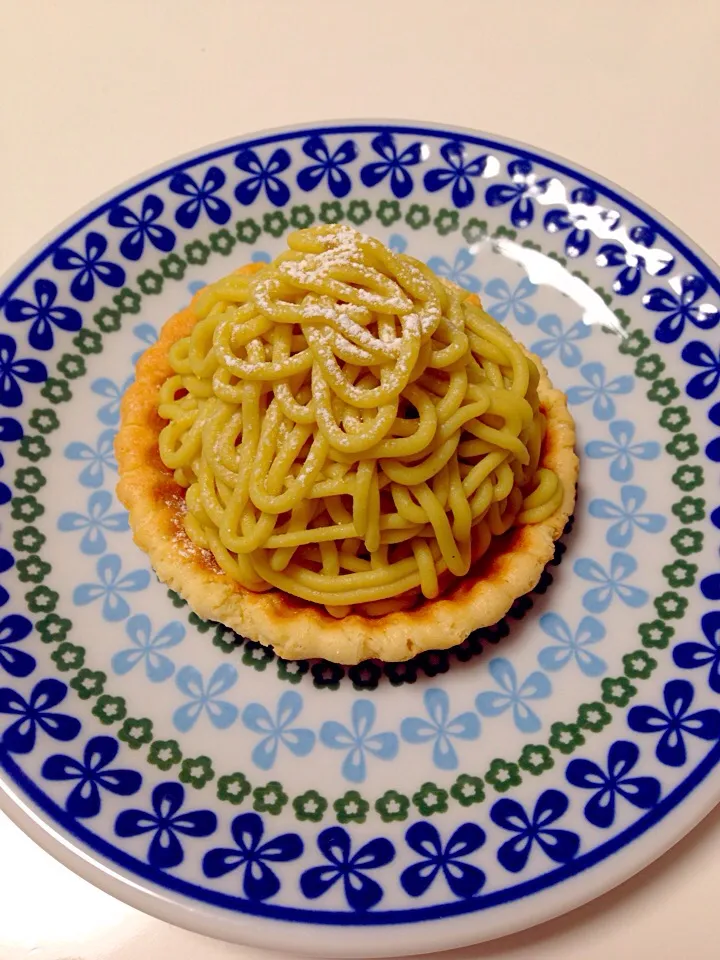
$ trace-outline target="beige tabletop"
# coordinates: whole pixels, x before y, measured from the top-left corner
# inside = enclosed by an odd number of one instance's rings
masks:
[[[378,117],[430,120],[472,127],[531,142],[604,174],[655,206],[720,262],[717,173],[720,142],[717,108],[720,92],[720,5],[703,0],[553,0],[488,2],[453,0],[0,0],[0,274],[51,228],[98,195],[145,169],[204,144],[260,129],[302,121]],[[455,960],[574,960],[715,959],[719,956],[717,891],[720,886],[720,810],[716,812],[673,850],[631,882],[575,913],[514,937],[447,955]],[[0,960],[259,960],[268,954],[204,939],[149,918],[96,890],[50,858],[0,814]]]

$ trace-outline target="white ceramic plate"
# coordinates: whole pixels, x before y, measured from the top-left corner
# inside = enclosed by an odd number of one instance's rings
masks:
[[[606,181],[531,148],[463,130],[382,122],[291,128],[206,149],[125,184],[57,229],[3,279],[0,342],[2,573],[0,640],[0,803],[9,814],[59,859],[120,898],[179,925],[231,940],[326,956],[379,956],[448,948],[509,933],[568,910],[621,882],[668,848],[714,805],[720,793],[714,769],[720,755],[720,676],[717,481],[720,364],[717,268],[669,223]],[[480,293],[486,308],[544,360],[576,417],[582,466],[577,513],[537,591],[517,602],[506,621],[455,648],[399,665],[369,663],[346,669],[323,663],[291,663],[198,618],[156,581],[116,499],[112,441],[134,360],[197,288],[249,260],[267,260],[283,247],[288,229],[340,219],[428,262],[436,272]]]

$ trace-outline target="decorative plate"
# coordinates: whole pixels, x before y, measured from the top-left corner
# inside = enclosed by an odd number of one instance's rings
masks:
[[[573,908],[632,875],[688,831],[720,798],[720,634],[717,485],[720,448],[719,270],[672,226],[605,180],[527,147],[464,130],[381,122],[286,129],[209,148],[128,183],[59,227],[5,277],[0,302],[1,507],[0,752],[2,808],[52,853],[109,892],[167,920],[221,938],[337,958],[431,951],[504,935]],[[116,500],[113,437],[134,361],[196,289],[248,260],[268,260],[283,246],[289,229],[342,220],[428,262],[436,272],[479,293],[488,310],[545,361],[576,417],[582,466],[576,515],[534,594],[517,601],[506,620],[448,652],[425,654],[405,664],[366,663],[346,669],[323,662],[290,662],[195,615],[157,580],[128,532],[127,517]]]

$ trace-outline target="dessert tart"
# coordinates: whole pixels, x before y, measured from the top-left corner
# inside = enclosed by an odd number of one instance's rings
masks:
[[[452,647],[474,630],[498,622],[517,598],[534,588],[574,507],[578,467],[574,426],[563,393],[553,388],[542,365],[483,310],[478,298],[436,277],[425,265],[345,226],[326,225],[291,233],[286,251],[269,264],[252,264],[201,290],[187,308],[167,321],[158,340],[138,361],[135,380],[123,397],[116,447],[120,478],[117,493],[129,512],[135,542],[147,552],[158,577],[185,598],[199,617],[220,622],[244,636],[270,646],[283,658],[321,658],[349,665],[371,658],[401,662],[424,650]]]

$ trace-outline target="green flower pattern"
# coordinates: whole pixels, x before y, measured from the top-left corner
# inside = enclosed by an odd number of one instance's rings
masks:
[[[251,785],[243,773],[238,772],[233,774],[221,776],[218,780],[217,787],[217,795],[220,800],[236,806],[240,805],[251,792]]]
[[[396,821],[403,821],[407,819],[410,807],[410,799],[397,791],[390,789],[375,802],[375,809],[380,816],[383,822],[388,823]]]
[[[449,793],[432,782],[425,782],[416,793],[413,794],[412,801],[422,816],[429,817],[438,813],[445,813],[448,808],[448,803]]]
[[[268,813],[275,816],[280,814],[288,801],[288,795],[284,792],[281,784],[276,781],[270,781],[267,785],[258,787],[253,790],[253,809],[258,812],[263,813]]]
[[[74,354],[64,354],[58,362],[57,369],[61,374],[69,380],[79,379],[86,374],[87,370],[86,362],[82,356]],[[61,380],[56,382],[61,385]],[[69,399],[69,395],[63,399]],[[58,389],[62,389],[59,385]]]
[[[93,671],[87,668],[83,668],[78,671],[76,676],[70,681],[70,685],[82,700],[87,700],[102,694],[107,677],[105,673],[101,671]]]
[[[148,762],[153,765],[158,767],[161,771],[165,772],[169,771],[172,767],[180,763],[182,759],[182,753],[176,740],[156,740],[151,743],[148,755]]]
[[[323,818],[328,806],[328,801],[315,790],[310,790],[295,798],[292,802],[292,805],[297,819],[301,821],[309,821],[315,823],[320,822]]]
[[[119,739],[128,745],[131,749],[136,750],[147,744],[151,743],[153,732],[153,724],[151,720],[147,718],[126,718],[123,723],[117,735]]]
[[[350,790],[342,797],[334,801],[333,806],[336,818],[341,824],[346,824],[351,822],[358,823],[365,823],[369,809],[369,804],[356,790]]]
[[[496,792],[500,793],[505,793],[513,787],[519,786],[522,781],[518,764],[498,758],[492,761],[488,770],[485,776],[485,781],[491,785]]]
[[[526,772],[534,776],[538,776],[553,767],[555,762],[549,749],[546,745],[528,744],[523,747],[521,755],[518,761],[518,766]]]

